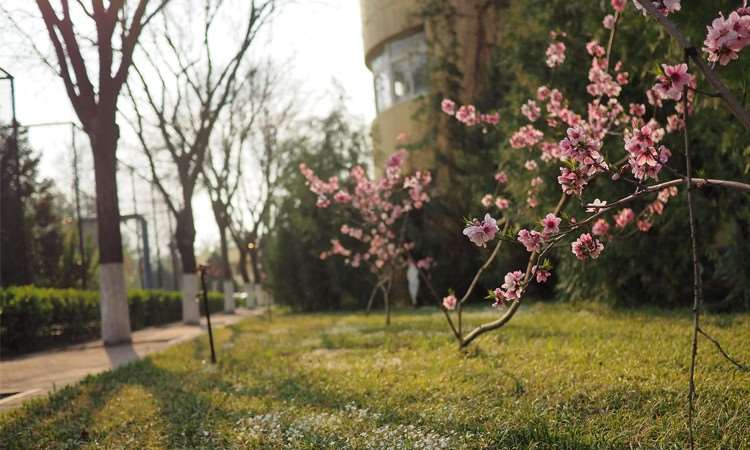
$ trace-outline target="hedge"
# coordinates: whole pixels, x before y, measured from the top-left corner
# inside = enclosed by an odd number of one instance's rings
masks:
[[[5,357],[22,353],[94,339],[100,336],[100,320],[98,292],[70,289],[57,289],[24,286],[0,289],[0,356]],[[181,320],[181,293],[172,291],[152,290],[133,290],[128,292],[129,313],[132,330],[137,330],[145,327],[164,324]],[[223,310],[223,295],[212,291],[209,295],[209,308],[213,313]],[[204,313],[201,301],[201,315]]]

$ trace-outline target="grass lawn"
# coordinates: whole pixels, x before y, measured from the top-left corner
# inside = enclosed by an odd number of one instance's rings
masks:
[[[0,447],[5,448],[445,448],[686,448],[686,400],[691,326],[689,311],[669,312],[652,310],[614,311],[602,307],[536,304],[524,307],[506,328],[484,336],[466,352],[458,351],[439,312],[398,311],[390,328],[384,327],[382,315],[342,314],[276,315],[272,324],[255,317],[217,333],[219,365],[207,365],[208,345],[205,336],[126,367],[94,377],[0,417]],[[696,429],[699,448],[750,449],[750,373],[736,370],[706,340],[700,342]],[[750,361],[750,314],[706,316],[704,328],[720,340],[729,353],[746,362]],[[478,309],[468,314],[469,323],[489,318],[494,312]]]

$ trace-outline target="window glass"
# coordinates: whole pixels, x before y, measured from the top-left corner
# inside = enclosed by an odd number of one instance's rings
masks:
[[[374,77],[374,84],[377,112],[382,111],[397,103],[409,100],[426,92],[427,88],[427,63],[425,38],[423,32],[419,32],[387,43],[379,54],[374,57],[371,65]]]

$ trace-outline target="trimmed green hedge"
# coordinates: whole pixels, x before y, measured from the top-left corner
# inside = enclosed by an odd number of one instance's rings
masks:
[[[98,338],[100,333],[99,292],[70,289],[57,289],[23,286],[0,289],[0,353],[3,357]],[[172,291],[152,290],[133,290],[128,293],[130,320],[132,329],[137,330],[145,327],[181,321],[181,293]],[[212,313],[223,310],[223,295],[212,291],[209,295],[209,307]],[[201,301],[201,314],[205,313]]]

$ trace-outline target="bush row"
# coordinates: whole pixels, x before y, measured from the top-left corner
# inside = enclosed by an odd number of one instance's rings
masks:
[[[99,292],[70,289],[57,289],[22,286],[0,289],[0,355],[4,357],[32,351],[69,344],[97,338],[100,334]],[[145,327],[164,324],[181,320],[181,293],[172,291],[152,290],[131,290],[128,294],[130,320],[132,329],[137,330]],[[209,308],[212,313],[223,310],[223,295],[212,291],[209,295]],[[201,315],[204,313],[201,301]]]

